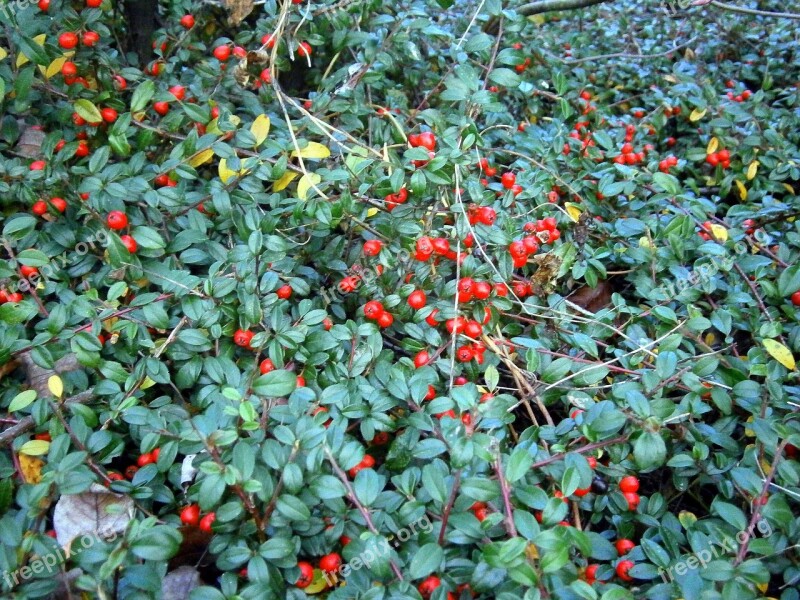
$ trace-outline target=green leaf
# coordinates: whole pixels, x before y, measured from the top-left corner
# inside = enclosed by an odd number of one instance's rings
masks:
[[[526,447],[517,447],[512,453],[508,460],[505,473],[507,479],[510,483],[514,483],[526,475],[533,463],[533,458]]]
[[[173,557],[177,552],[180,546],[182,539],[180,532],[173,526],[159,525],[144,531],[131,543],[130,548],[134,555],[145,560],[160,561],[166,561]]]
[[[667,452],[665,442],[659,433],[648,431],[644,431],[637,439],[634,444],[633,452],[636,463],[642,471],[650,471],[664,464]]]
[[[510,69],[506,68],[497,68],[492,71],[489,76],[489,81],[503,87],[512,88],[518,87],[521,81],[519,75]]]
[[[74,105],[75,112],[89,123],[99,123],[103,121],[102,115],[97,107],[90,101],[86,99],[80,99],[75,101]]]
[[[293,372],[282,369],[267,373],[259,377],[254,381],[252,386],[253,392],[260,396],[275,398],[288,396],[297,387],[297,377]]]
[[[145,109],[145,108],[153,97],[155,93],[155,85],[153,81],[148,79],[139,85],[134,92],[131,99],[131,112],[139,112]]]
[[[667,173],[655,172],[653,175],[653,181],[655,185],[663,190],[668,194],[673,195],[678,195],[681,190],[679,181],[675,176]]]
[[[35,267],[42,267],[48,264],[50,261],[49,257],[41,251],[32,249],[28,249],[20,252],[17,256],[18,261],[23,265]]]
[[[37,226],[37,220],[33,217],[29,215],[16,215],[16,216],[9,218],[6,222],[3,229],[3,237],[13,240],[18,240],[29,234]]]
[[[428,543],[419,548],[414,554],[409,567],[409,577],[413,579],[417,579],[425,577],[438,570],[444,559],[444,550],[436,543]]]
[[[296,497],[287,494],[283,494],[278,499],[276,503],[276,508],[280,514],[293,521],[307,521],[311,516],[310,510],[303,501]]]
[[[21,392],[14,397],[9,405],[8,410],[10,412],[20,411],[30,405],[36,398],[37,394],[35,390],[28,390]]]

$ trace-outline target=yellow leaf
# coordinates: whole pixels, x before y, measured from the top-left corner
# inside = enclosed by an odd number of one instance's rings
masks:
[[[223,134],[218,127],[218,118],[215,118],[207,124],[206,129],[206,133],[217,135]]]
[[[241,169],[237,172],[232,170],[227,167],[226,159],[221,159],[218,168],[219,177],[225,185],[234,177],[241,177],[247,174],[247,169]]]
[[[271,122],[268,116],[262,114],[256,118],[250,129],[251,132],[256,139],[256,146],[260,145],[267,139],[270,129]]]
[[[707,155],[714,153],[717,149],[719,145],[719,141],[717,137],[712,137],[707,146],[706,151]]]
[[[0,62],[8,56],[8,53],[5,48],[0,47]]]
[[[367,209],[367,217],[370,218],[376,215],[380,211],[376,208],[374,207]]]
[[[671,75],[667,75],[663,77],[664,79],[665,80],[671,83],[677,83],[677,79],[675,76]]]
[[[149,376],[146,376],[142,383],[140,387],[140,389],[144,390],[149,388],[155,385],[155,381],[150,378]]]
[[[711,224],[710,228],[712,236],[718,241],[725,242],[728,238],[728,234],[727,230],[724,226],[717,224]]]
[[[291,182],[299,176],[297,172],[291,171],[287,171],[281,178],[274,182],[273,187],[273,191],[277,192],[281,191],[287,187]]]
[[[783,183],[784,188],[790,193],[790,194],[795,195],[795,192],[793,186],[789,185],[791,184]]]
[[[46,454],[49,450],[50,442],[45,440],[31,440],[23,444],[19,449],[19,453],[29,456],[38,456]]]
[[[214,154],[212,149],[208,148],[199,152],[192,156],[188,163],[191,167],[195,168],[210,161]]]
[[[537,15],[532,15],[528,17],[528,20],[538,26],[540,26],[545,23],[545,17],[541,14],[535,14]]]
[[[61,398],[63,394],[63,383],[60,377],[56,375],[52,375],[48,380],[48,388],[53,395],[58,398]]]
[[[53,61],[46,67],[42,65],[39,65],[39,69],[46,78],[49,79],[56,75],[60,74],[62,68],[65,63],[70,60],[74,53],[74,51],[70,51]]]
[[[691,112],[689,118],[691,122],[695,122],[701,119],[706,115],[707,111],[706,109],[701,110],[695,109]]]
[[[794,370],[796,363],[791,350],[781,343],[771,339],[764,339],[763,344],[768,353],[777,361],[788,369]]]
[[[760,163],[756,159],[749,164],[747,171],[746,176],[748,180],[752,180],[756,176],[758,169]]]
[[[650,239],[646,236],[642,236],[639,240],[639,246],[642,248],[653,249],[654,247]]]
[[[29,62],[29,58],[25,55],[23,53],[19,53],[16,62],[16,66],[19,67]],[[46,38],[46,34],[41,34],[32,38],[34,42],[38,44],[39,46],[43,46]]]
[[[321,181],[321,176],[315,173],[304,174],[298,183],[297,190],[297,196],[302,200],[306,200],[309,191]]]
[[[738,180],[735,180],[735,184],[738,190],[740,199],[745,202],[748,196],[748,192],[746,188],[742,182]]]
[[[570,202],[566,202],[565,207],[566,211],[573,222],[577,222],[579,218],[582,213],[580,206],[574,203]]]
[[[305,159],[323,159],[330,156],[330,150],[324,145],[314,142],[309,142],[307,146],[299,151],[293,151],[291,155],[293,157],[299,156]]]
[[[37,484],[42,480],[41,471],[45,463],[42,459],[24,454],[20,453],[18,456],[21,474],[26,483],[31,484]]]

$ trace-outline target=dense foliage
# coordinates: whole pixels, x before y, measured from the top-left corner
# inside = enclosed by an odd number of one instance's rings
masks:
[[[286,598],[418,598],[699,599],[798,598],[799,392],[793,354],[800,350],[800,292],[798,31],[791,20],[628,0],[579,11],[523,17],[496,0],[481,2],[265,2],[228,22],[221,6],[166,2],[151,61],[140,70],[134,55],[119,51],[127,26],[111,0],[6,4],[0,53],[2,258],[0,266],[0,563],[3,598],[66,597],[67,592],[100,598]]]

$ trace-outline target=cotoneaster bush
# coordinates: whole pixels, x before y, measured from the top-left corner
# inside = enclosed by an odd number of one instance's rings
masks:
[[[528,19],[499,2],[263,3],[238,25],[227,24],[219,7],[183,2],[165,4],[151,59],[141,68],[118,48],[127,27],[111,2],[42,2],[9,9],[2,39],[0,380],[0,528],[3,598],[65,597],[140,598],[232,598],[603,598],[797,598],[799,445],[797,373],[800,235],[795,221],[800,170],[796,41],[792,21],[692,7],[674,19],[668,8],[634,0]],[[691,561],[714,548],[713,563]]]

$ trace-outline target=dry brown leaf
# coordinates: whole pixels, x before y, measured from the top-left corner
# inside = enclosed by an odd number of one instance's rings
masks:
[[[162,582],[161,597],[164,600],[188,600],[192,590],[200,586],[201,582],[199,573],[194,567],[186,565],[176,569],[167,573]]]
[[[40,155],[42,144],[45,138],[45,134],[43,130],[35,128],[31,126],[27,126],[22,132],[17,145],[17,152],[21,155],[28,158],[34,158]]]
[[[594,288],[587,286],[583,286],[575,290],[568,298],[573,303],[591,312],[595,313],[608,306],[611,302],[612,286],[608,280],[603,280]]]
[[[533,262],[537,264],[537,271],[532,275],[530,283],[533,293],[538,296],[549,294],[554,290],[557,276],[563,261],[558,257],[549,253],[542,255],[537,255],[533,257]]]
[[[41,471],[45,463],[42,459],[22,453],[21,452],[18,456],[20,471],[25,482],[29,484],[36,484],[40,482],[42,477]]]
[[[229,12],[228,20],[228,24],[232,26],[236,26],[253,11],[254,0],[225,0],[225,5]]]
[[[112,492],[101,485],[94,483],[86,493],[62,495],[57,502],[54,510],[53,525],[59,544],[66,548],[75,538],[86,536],[106,538],[123,533],[134,514],[134,502],[130,497]]]

